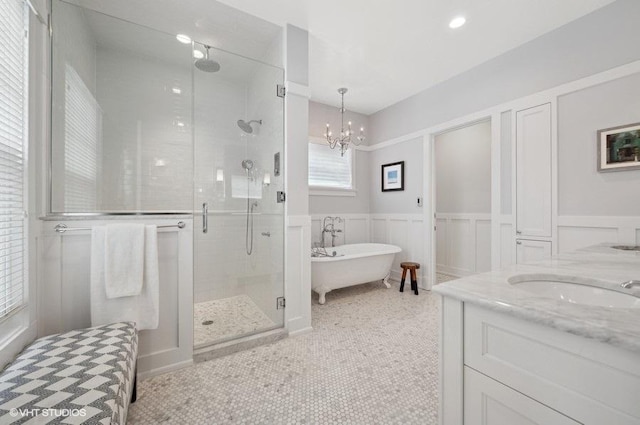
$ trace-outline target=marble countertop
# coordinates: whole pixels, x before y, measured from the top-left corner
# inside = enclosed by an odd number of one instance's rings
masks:
[[[544,278],[544,275],[562,275],[568,281],[584,282],[589,281],[590,285],[610,289],[640,297],[640,287],[625,289],[621,288],[620,283],[634,279],[640,281],[640,251],[623,251],[610,248],[615,244],[602,244],[554,256],[552,259],[513,266],[500,270],[470,276],[433,286],[433,291],[442,295],[535,322],[577,335],[593,339],[629,350],[640,353],[640,308],[614,308],[576,304],[535,295],[509,283],[510,277],[526,274]]]

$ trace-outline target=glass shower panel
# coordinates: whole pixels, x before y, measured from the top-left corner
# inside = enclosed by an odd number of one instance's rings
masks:
[[[194,63],[194,117],[195,131],[194,154],[195,191],[194,286],[194,333],[196,348],[283,326],[283,310],[277,306],[284,290],[284,204],[277,202],[277,192],[283,190],[283,99],[277,96],[276,87],[283,82],[283,70],[219,50],[209,49],[209,59],[220,65],[219,71],[211,72],[216,66],[210,63]],[[196,43],[196,49],[206,54],[206,47]]]
[[[52,4],[52,123],[50,212],[57,213],[133,212],[190,212],[193,202],[192,192],[184,188],[191,187],[193,175],[192,112],[192,46],[178,42],[175,36],[156,31],[60,1],[54,0]]]

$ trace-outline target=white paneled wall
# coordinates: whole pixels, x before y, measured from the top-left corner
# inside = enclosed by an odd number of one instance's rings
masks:
[[[160,275],[160,316],[158,329],[140,331],[138,369],[143,377],[191,364],[193,343],[193,245],[192,220],[188,218],[146,219],[145,224],[170,225],[183,221],[187,224],[184,229],[172,228],[158,229],[158,248]],[[53,228],[59,223],[64,223],[70,228],[83,228],[115,222],[115,220],[70,220],[65,222],[49,221],[43,222],[43,234],[40,248],[38,317],[46,319],[39,321],[38,335],[42,336],[91,326],[90,299],[90,254],[91,234],[90,230],[72,231],[60,235]]]
[[[337,229],[343,230],[336,239],[336,245],[362,243],[381,243],[399,246],[403,251],[396,255],[391,272],[391,279],[400,280],[401,274],[400,263],[404,261],[412,261],[420,263],[422,267],[418,274],[418,280],[421,288],[430,289],[428,281],[427,255],[425,248],[426,233],[427,229],[424,224],[424,216],[416,214],[328,214],[329,216],[342,218],[343,222],[335,225]],[[311,238],[312,243],[319,242],[322,223],[322,219],[327,215],[312,215]],[[330,234],[325,234],[325,243],[330,247],[331,239]]]
[[[335,221],[335,229],[342,231],[336,234],[335,245],[362,243],[366,243],[370,241],[370,219],[369,214],[317,214],[311,216],[311,238],[312,244],[321,241],[322,222],[324,217],[330,216],[333,217],[340,217],[343,221],[339,223]],[[330,246],[331,242],[331,234],[327,233],[325,237],[326,246]]]
[[[472,274],[479,273],[491,270],[491,214],[469,214],[437,213],[436,218],[436,271],[461,277]]]
[[[640,217],[636,216],[558,216],[558,252],[565,252],[600,243],[616,243],[628,245],[640,245]]]
[[[311,225],[309,216],[290,216],[286,218],[287,229],[285,247],[287,262],[285,273],[285,296],[287,304],[285,311],[285,324],[290,336],[311,331],[311,266],[310,255],[311,235]]]

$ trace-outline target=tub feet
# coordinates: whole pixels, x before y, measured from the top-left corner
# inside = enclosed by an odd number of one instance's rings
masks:
[[[390,273],[383,279],[383,284],[385,285],[387,289],[391,288],[391,284],[389,283]]]
[[[319,304],[324,305],[326,300],[325,298],[325,294],[327,293],[321,292],[323,293],[319,293],[319,298],[318,300]]]

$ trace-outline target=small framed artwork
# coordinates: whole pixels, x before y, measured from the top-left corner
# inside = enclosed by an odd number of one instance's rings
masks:
[[[382,192],[393,191],[404,191],[404,161],[403,161],[393,163],[385,164],[381,165],[382,173]]]
[[[640,123],[633,124],[600,130],[598,132],[598,172],[634,170],[640,169]]]

